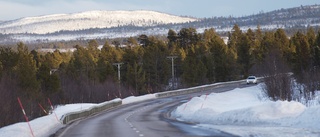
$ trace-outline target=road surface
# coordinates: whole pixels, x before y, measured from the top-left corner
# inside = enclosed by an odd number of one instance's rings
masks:
[[[194,123],[186,123],[177,121],[173,118],[170,117],[170,112],[176,108],[179,105],[187,101],[192,97],[198,96],[213,92],[223,92],[239,87],[243,87],[248,85],[242,84],[235,84],[231,85],[225,86],[224,85],[216,87],[216,88],[210,91],[204,91],[204,92],[165,98],[161,98],[153,100],[149,100],[137,103],[123,105],[114,109],[106,111],[101,113],[82,120],[76,121],[62,129],[53,136],[58,137],[170,137],[207,136],[232,137],[233,135],[210,129],[205,129],[197,128]]]

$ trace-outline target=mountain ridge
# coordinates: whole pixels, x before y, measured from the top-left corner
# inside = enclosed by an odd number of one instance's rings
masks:
[[[37,34],[55,33],[62,30],[69,31],[73,31],[94,28],[108,28],[120,26],[126,26],[130,25],[137,26],[153,26],[161,24],[176,23],[183,23],[191,21],[197,21],[193,18],[181,17],[162,13],[153,11],[140,10],[132,11],[111,11],[93,10],[95,11],[90,11],[68,14],[55,14],[42,16],[22,18],[5,22],[0,23],[0,33],[7,34],[32,33]]]
[[[94,20],[103,25],[100,26],[91,25],[85,21],[87,21],[95,17],[100,17],[96,12],[102,12],[100,11],[91,11],[79,13],[69,14],[50,15],[44,17],[52,17],[72,15],[79,16],[81,18],[72,18],[69,29],[55,29],[69,23],[70,18],[61,19],[62,23],[57,23],[53,26],[41,27],[41,22],[35,25],[35,29],[30,29],[30,26],[15,26],[13,25],[6,28],[2,25],[9,22],[0,22],[0,43],[17,42],[21,41],[26,42],[37,42],[60,41],[96,39],[102,39],[134,37],[142,34],[149,35],[167,35],[169,29],[176,31],[190,27],[196,28],[199,33],[202,33],[205,29],[214,28],[219,33],[226,36],[227,32],[231,31],[233,26],[236,24],[243,30],[251,29],[255,29],[259,26],[262,30],[267,31],[281,28],[288,32],[291,32],[299,30],[305,30],[310,27],[320,28],[320,5],[309,5],[307,6],[303,6],[285,9],[281,9],[268,12],[263,12],[247,16],[239,17],[223,17],[201,18],[182,17],[153,11],[144,11],[149,18],[144,18],[147,16],[137,16],[139,15],[131,16],[116,16],[108,21],[100,20]],[[81,27],[77,29],[71,27],[81,26],[81,24],[74,23],[74,20],[78,20],[88,26],[86,27]],[[35,33],[36,28],[40,30],[44,28],[47,29],[51,29],[51,31],[39,33]],[[9,33],[9,29],[17,30],[17,33]],[[132,12],[134,11],[105,11],[108,12]],[[84,16],[80,14],[86,14],[89,16]],[[102,26],[108,23],[108,26]],[[6,33],[3,32],[7,29]],[[128,20],[123,20],[124,18]]]

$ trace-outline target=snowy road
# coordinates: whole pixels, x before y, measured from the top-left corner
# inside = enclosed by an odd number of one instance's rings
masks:
[[[68,126],[64,129],[60,131],[54,136],[65,137],[85,137],[92,136],[99,137],[103,136],[114,137],[123,137],[127,136],[134,137],[140,137],[144,136],[151,137],[169,137],[202,136],[233,136],[230,134],[224,133],[219,131],[209,130],[198,128],[194,124],[188,123],[184,123],[173,120],[175,119],[170,119],[170,111],[175,108],[179,105],[187,101],[192,97],[198,96],[213,92],[222,92],[227,91],[233,89],[237,87],[242,87],[247,85],[229,85],[228,87],[220,86],[211,91],[207,91],[200,93],[179,96],[145,101],[138,103],[124,105],[115,109],[101,113],[95,116],[79,121],[77,121]]]

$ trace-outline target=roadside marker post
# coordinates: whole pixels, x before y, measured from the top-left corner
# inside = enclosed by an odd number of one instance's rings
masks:
[[[110,95],[108,90],[107,97],[107,101],[111,100],[110,99]]]
[[[204,101],[207,99],[208,93],[207,93],[205,97]],[[204,102],[203,101],[201,108],[202,110],[203,106]]]
[[[27,117],[24,109],[19,97],[17,98],[20,106],[24,115],[25,119],[28,124],[30,131],[33,137],[34,137],[34,134],[28,119],[28,117]]]
[[[44,113],[48,115],[47,111],[46,111],[40,103],[38,103],[39,107],[42,109]]]
[[[188,104],[188,102],[192,99],[192,95],[188,101],[187,101],[185,106],[183,110],[185,110]]]
[[[53,105],[52,104],[49,98],[48,97],[48,101],[51,107],[52,111],[53,112],[55,116],[57,121],[60,123],[61,123],[56,114],[54,111]]]

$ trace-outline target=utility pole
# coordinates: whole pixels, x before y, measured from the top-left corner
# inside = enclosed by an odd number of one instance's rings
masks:
[[[176,57],[178,56],[169,56],[166,58],[171,59],[172,65],[171,63],[172,69],[172,86],[174,90],[175,88],[175,81],[174,68],[174,59],[178,58]]]
[[[119,96],[121,99],[121,95],[120,84],[121,83],[120,76],[120,71],[121,65],[124,63],[120,62],[122,63],[113,63],[113,65],[117,66],[118,70],[118,86]]]

